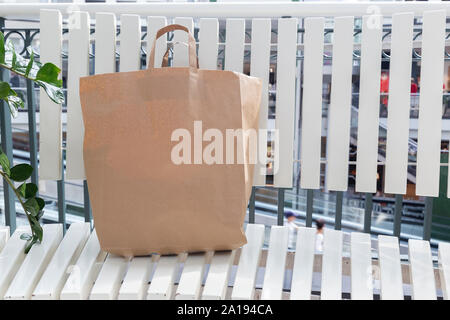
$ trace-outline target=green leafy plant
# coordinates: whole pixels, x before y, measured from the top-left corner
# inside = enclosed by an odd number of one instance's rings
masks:
[[[25,233],[21,235],[21,239],[29,241],[25,249],[25,253],[28,253],[32,246],[37,243],[42,241],[43,237],[43,230],[39,222],[43,214],[45,203],[43,199],[37,196],[38,188],[35,184],[26,182],[30,177],[33,171],[33,167],[27,164],[19,164],[11,167],[10,162],[6,154],[0,149],[0,174],[14,192],[20,203],[27,217],[31,230],[31,234]],[[2,32],[0,32],[0,68],[6,69],[34,82],[44,89],[49,98],[55,103],[60,104],[64,101],[64,95],[62,89],[62,80],[58,79],[61,71],[58,67],[51,63],[42,64],[35,60],[35,54],[28,48],[28,54],[29,58],[25,58],[16,52],[12,42],[6,41]],[[19,108],[24,108],[24,102],[10,86],[8,82],[0,81],[0,100],[6,102],[13,117],[17,115]],[[22,183],[16,187],[14,183]]]

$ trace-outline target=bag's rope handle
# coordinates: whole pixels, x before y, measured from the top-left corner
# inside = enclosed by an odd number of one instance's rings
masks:
[[[149,61],[148,69],[151,70],[154,68],[155,53],[156,41],[163,35],[167,33],[172,31],[177,30],[185,31],[188,35],[188,44],[189,52],[188,50],[189,58],[189,67],[197,69],[198,67],[198,61],[196,51],[196,46],[195,39],[189,31],[189,29],[184,26],[177,24],[173,24],[162,28],[158,31],[154,40],[150,54]],[[164,57],[163,62],[164,64]]]

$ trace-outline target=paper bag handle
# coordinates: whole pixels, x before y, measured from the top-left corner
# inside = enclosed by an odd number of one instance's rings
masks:
[[[189,60],[189,65],[191,68],[198,69],[198,61],[196,51],[196,43],[194,38],[187,27],[177,24],[172,24],[158,30],[158,31],[154,40],[150,54],[149,60],[149,64],[148,69],[151,70],[154,68],[154,62],[156,42],[161,36],[167,33],[175,30],[179,30],[184,31],[188,34]]]

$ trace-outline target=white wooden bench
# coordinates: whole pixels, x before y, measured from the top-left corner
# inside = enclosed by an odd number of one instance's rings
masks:
[[[261,225],[249,224],[246,230],[248,244],[232,252],[215,252],[124,259],[101,251],[95,230],[91,232],[89,224],[77,223],[71,225],[64,237],[61,224],[44,225],[44,243],[33,247],[28,256],[23,254],[25,243],[19,238],[24,229],[17,229],[10,238],[7,228],[0,229],[0,299],[309,299],[313,298],[390,299],[423,299],[450,298],[450,244],[439,244],[438,267],[434,266],[429,243],[421,240],[409,240],[409,262],[401,261],[398,238],[379,235],[376,247],[372,248],[370,234],[351,233],[348,253],[345,249],[342,231],[327,229],[324,236],[324,252],[320,256],[314,253],[315,229],[299,228],[296,251],[288,251],[288,230],[283,226],[272,227],[267,250],[263,245],[265,228]],[[382,30],[374,26],[379,15],[368,12],[368,4],[357,5],[346,11],[339,5],[330,4],[329,13],[322,4],[284,4],[279,8],[256,3],[254,8],[243,5],[237,13],[238,4],[212,6],[204,3],[198,23],[199,33],[199,68],[216,69],[219,47],[225,47],[224,70],[243,72],[244,50],[250,50],[250,74],[262,78],[263,85],[259,127],[267,130],[270,61],[273,51],[277,50],[275,127],[279,137],[274,160],[278,166],[272,187],[293,188],[294,163],[300,163],[300,187],[309,190],[321,188],[321,163],[326,163],[326,188],[331,191],[347,191],[348,183],[352,64],[353,48],[361,48],[360,96],[358,124],[356,192],[376,193],[378,154],[378,132]],[[120,6],[97,4],[80,4],[80,12],[73,12],[68,35],[62,35],[62,10],[66,9],[64,4],[50,5],[40,12],[40,59],[60,65],[63,41],[68,41],[68,99],[66,165],[65,179],[85,179],[82,148],[84,134],[78,91],[78,78],[89,74],[90,43],[95,43],[95,74],[140,69],[141,49],[151,44],[158,29],[173,21],[194,30],[195,7],[187,4],[174,5],[176,16],[163,4],[125,4]],[[411,61],[413,18],[419,15],[423,20],[421,43],[421,81],[416,186],[418,196],[437,196],[439,191],[442,89],[446,18],[450,11],[450,6],[445,4],[383,5],[383,13],[392,17],[389,102],[386,161],[385,193],[405,194],[407,178]],[[61,108],[56,107],[42,93],[40,104],[40,180],[61,180],[63,155]],[[333,44],[331,101],[328,117],[327,160],[321,159],[323,73],[325,16],[334,16]],[[301,116],[296,108],[297,53],[303,55],[303,88]],[[187,61],[186,47],[174,46],[173,66],[185,66]],[[361,44],[353,44],[354,17],[362,17]],[[166,50],[167,38],[160,38],[157,43],[155,60],[157,65]],[[227,36],[224,43],[219,43],[219,16],[225,18]],[[245,43],[246,17],[251,18],[251,43]],[[4,8],[6,14],[17,15],[23,7],[12,5]],[[304,39],[298,37],[298,17],[304,18]],[[253,186],[266,186],[265,178],[256,174]],[[142,18],[146,18],[147,34],[142,40],[141,27]],[[277,25],[277,44],[272,43],[272,28]],[[184,41],[184,35],[175,32],[173,42]],[[301,140],[299,154],[293,154],[297,138]],[[119,70],[116,70],[116,53],[120,54]],[[255,170],[264,170],[265,164],[257,164]],[[301,130],[297,128],[295,119],[301,119]],[[120,35],[116,37],[118,21],[120,21]],[[303,7],[312,14],[304,17]],[[92,21],[96,32],[90,34]],[[266,155],[265,144],[259,152]]]
[[[45,225],[46,237],[41,245],[33,247],[28,255],[23,254],[24,242],[18,238],[25,230],[17,229],[0,252],[0,299],[276,299],[356,299],[405,299],[436,299],[440,297],[448,300],[450,283],[450,246],[443,242],[439,247],[438,267],[434,265],[428,241],[409,240],[409,261],[400,261],[398,238],[378,236],[378,253],[375,248],[371,248],[370,234],[351,233],[350,252],[343,251],[343,232],[326,228],[324,235],[324,254],[314,254],[315,229],[303,227],[299,229],[296,251],[287,251],[288,227],[272,226],[267,250],[263,247],[264,225],[248,224],[246,228],[248,244],[233,252],[217,252],[186,254],[175,256],[148,256],[129,259],[107,254],[101,251],[95,231],[91,233],[89,223],[73,223],[63,239],[61,224]],[[321,274],[321,282],[313,284],[313,273]],[[349,281],[351,285],[344,288],[343,283]]]

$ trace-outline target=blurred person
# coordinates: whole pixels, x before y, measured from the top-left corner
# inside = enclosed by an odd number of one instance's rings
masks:
[[[316,253],[322,253],[323,251],[323,238],[324,240],[323,234],[325,223],[323,219],[318,219],[320,220],[316,220],[316,238],[315,249]]]
[[[297,219],[297,214],[291,211],[286,211],[285,213],[285,217],[287,220],[287,227],[288,225],[289,235],[288,246],[290,249],[294,249],[295,247],[296,238],[297,234],[298,227],[295,223],[296,217]]]

